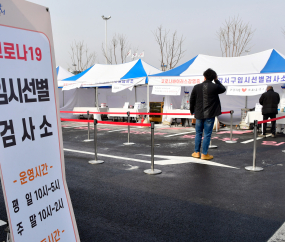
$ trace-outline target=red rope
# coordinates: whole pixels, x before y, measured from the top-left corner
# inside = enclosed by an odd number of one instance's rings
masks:
[[[258,120],[258,124],[260,124],[269,122],[274,121],[285,118],[285,116],[283,116],[281,117],[275,118],[267,120],[259,121]]]
[[[149,123],[131,123],[115,122],[99,121],[96,122],[103,124],[117,125],[134,126],[151,126],[151,124]],[[79,122],[89,123],[93,123],[95,121],[93,120],[87,120],[71,119],[66,119],[62,118],[61,121]]]
[[[148,113],[146,112],[144,113],[130,112],[130,115],[151,115],[155,116],[168,115],[183,115],[188,116],[193,114],[187,113]],[[89,114],[112,114],[123,115],[127,115],[127,112],[89,112]],[[86,112],[84,111],[78,112],[80,111],[73,112],[75,111],[59,111],[62,113],[74,113],[87,114],[87,110]],[[222,112],[222,114],[227,114],[232,113],[229,111],[225,111],[227,112]]]

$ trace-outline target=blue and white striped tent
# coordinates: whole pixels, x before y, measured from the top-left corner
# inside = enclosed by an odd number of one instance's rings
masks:
[[[172,86],[170,85],[183,86],[193,86],[204,81],[203,73],[206,69],[211,68],[217,72],[219,79],[225,86],[248,85],[269,85],[281,83],[285,83],[285,59],[283,55],[274,49],[264,51],[254,54],[238,57],[214,57],[200,54],[187,62],[171,70],[161,73],[149,76],[149,85],[165,85]]]
[[[109,86],[115,83],[121,84],[128,83],[135,85],[143,84],[148,83],[147,76],[155,74],[162,72],[158,69],[153,67],[140,59],[123,64],[113,65],[96,64],[83,72],[79,74],[61,81],[60,85],[65,87],[74,85],[76,87],[88,87]]]

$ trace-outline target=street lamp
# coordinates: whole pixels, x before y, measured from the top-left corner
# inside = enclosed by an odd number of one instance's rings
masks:
[[[112,16],[106,17],[104,17],[104,15],[102,15],[103,20],[105,20],[105,51],[106,63],[107,65],[107,19],[108,21],[111,17]]]

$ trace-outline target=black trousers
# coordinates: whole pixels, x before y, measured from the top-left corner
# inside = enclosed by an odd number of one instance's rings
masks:
[[[273,119],[271,118],[276,118],[276,114],[264,114],[263,116],[263,120],[268,120],[268,118]],[[271,133],[275,135],[276,131],[276,121],[272,121],[271,124]],[[265,135],[266,133],[267,123],[263,123],[263,134]]]

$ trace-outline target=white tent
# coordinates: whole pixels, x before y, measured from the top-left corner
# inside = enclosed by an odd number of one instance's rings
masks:
[[[194,85],[200,83],[204,80],[203,73],[206,69],[211,68],[216,71],[222,84],[226,86],[245,86],[268,85],[276,85],[275,91],[282,93],[280,86],[285,83],[285,59],[283,55],[273,49],[250,55],[238,57],[216,57],[204,55],[199,55],[178,67],[168,71],[154,75],[149,76],[149,85],[170,86],[185,86],[190,92]],[[235,124],[239,123],[241,116],[241,108],[245,108],[245,98],[242,96],[228,96],[224,94],[220,96],[223,111],[235,110],[234,118]],[[260,96],[248,97],[248,103],[247,107],[253,108],[258,101]],[[229,116],[223,114],[219,119],[225,123],[229,123]]]
[[[67,92],[62,91],[63,83],[65,83],[61,80],[74,76],[73,74],[62,67],[61,66],[57,66],[56,68],[57,74],[58,90],[59,98],[60,102],[60,107],[64,106],[64,104],[70,97],[73,93],[75,91],[71,91]]]
[[[115,65],[110,65],[96,64],[85,71],[72,77],[62,80],[64,83],[64,89],[77,88],[74,95],[62,110],[72,110],[73,107],[86,106],[94,107],[96,102],[97,104],[104,102],[110,107],[122,107],[125,102],[133,103],[137,100],[143,100],[147,99],[147,87],[142,87],[138,88],[138,96],[135,89],[135,94],[131,95],[130,91],[127,89],[117,93],[112,93],[110,88],[99,89],[97,93],[100,93],[99,101],[95,101],[95,94],[94,89],[89,87],[109,87],[117,85],[121,86],[125,86],[131,90],[133,86],[147,84],[148,81],[147,76],[153,74],[160,73],[161,71],[153,67],[140,59],[131,62]],[[162,99],[161,97],[155,97],[155,100]],[[141,93],[144,93],[144,98],[140,98],[142,97]],[[68,85],[68,81],[73,84]],[[84,102],[84,105],[81,103]]]

